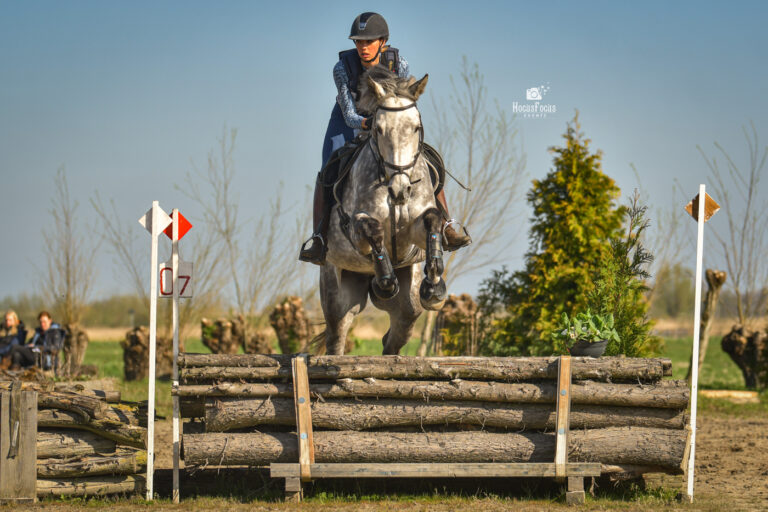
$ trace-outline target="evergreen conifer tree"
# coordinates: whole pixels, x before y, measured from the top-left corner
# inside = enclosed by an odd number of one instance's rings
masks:
[[[590,152],[589,142],[580,130],[577,112],[564,134],[565,146],[549,148],[554,155],[554,167],[543,180],[535,180],[526,198],[533,209],[532,225],[529,233],[530,243],[524,270],[512,273],[504,269],[494,272],[491,278],[484,281],[479,300],[486,313],[503,306],[507,313],[494,321],[484,338],[483,352],[501,355],[550,355],[555,351],[550,335],[564,311],[570,313],[586,309],[596,269],[611,257],[611,240],[620,234],[624,209],[616,204],[620,191],[614,180],[603,173],[601,167],[602,152]]]

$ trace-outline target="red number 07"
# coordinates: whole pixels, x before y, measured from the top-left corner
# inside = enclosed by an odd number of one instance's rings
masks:
[[[165,267],[160,270],[160,294],[163,296],[173,296],[172,267]],[[183,295],[192,276],[188,276],[178,275],[179,280],[183,280],[183,284],[179,293],[179,297]],[[165,277],[167,272],[167,277]]]

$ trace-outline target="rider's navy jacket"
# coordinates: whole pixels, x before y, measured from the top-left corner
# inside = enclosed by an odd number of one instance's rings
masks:
[[[355,105],[359,80],[364,71],[359,55],[355,49],[339,52],[339,60],[333,70],[334,81],[338,90],[337,101],[346,125],[353,129],[360,129],[363,118],[356,110]],[[380,64],[396,74],[402,78],[407,78],[409,74],[409,66],[407,61],[401,56],[396,48],[391,47],[381,53]]]

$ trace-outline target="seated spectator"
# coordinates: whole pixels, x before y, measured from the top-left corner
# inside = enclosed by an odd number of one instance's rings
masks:
[[[11,351],[14,346],[24,345],[26,339],[27,332],[22,321],[21,323],[16,312],[12,310],[8,310],[5,314],[4,322],[0,328],[0,356],[5,364]],[[7,369],[7,364],[3,365]]]
[[[35,364],[37,353],[42,354],[43,369],[47,370],[56,366],[54,358],[58,358],[58,353],[63,344],[65,335],[65,330],[61,328],[59,324],[53,322],[50,314],[46,311],[41,311],[38,316],[39,327],[35,329],[35,333],[28,344],[13,347],[11,351],[11,356],[12,368],[28,367]]]

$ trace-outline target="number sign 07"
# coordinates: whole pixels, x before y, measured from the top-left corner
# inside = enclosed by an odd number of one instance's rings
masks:
[[[185,262],[179,261],[179,273],[178,277],[179,293],[179,298],[191,298],[193,295],[192,285],[193,265],[191,262]],[[158,292],[160,298],[173,298],[173,275],[171,261],[159,265],[159,285]]]

